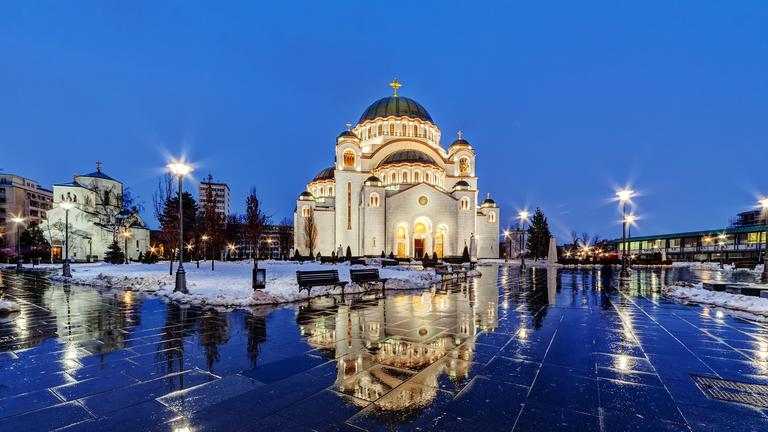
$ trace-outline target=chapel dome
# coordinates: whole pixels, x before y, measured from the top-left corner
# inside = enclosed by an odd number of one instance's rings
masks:
[[[468,189],[470,188],[470,184],[464,180],[460,180],[454,184],[454,189]]]
[[[344,131],[338,135],[338,138],[344,138],[348,137],[351,138],[358,139],[357,135],[355,135],[352,131],[346,130]]]
[[[423,106],[414,100],[406,97],[398,96],[388,96],[380,99],[374,102],[364,111],[359,120],[358,124],[378,118],[388,117],[392,116],[397,117],[407,117],[419,119],[433,123],[432,117]]]
[[[438,166],[438,165],[432,157],[418,150],[401,150],[393,153],[386,157],[379,165],[380,166],[399,164],[414,163]]]
[[[335,167],[331,166],[320,171],[313,179],[310,183],[318,181],[329,180],[333,180],[335,177]]]
[[[308,191],[304,191],[299,195],[298,199],[302,201],[312,201],[315,199],[313,195],[309,192]]]
[[[382,182],[379,178],[374,175],[372,175],[367,178],[364,183],[366,185],[370,185],[377,186],[382,184]]]
[[[471,148],[471,144],[466,140],[462,138],[460,138],[453,141],[453,143],[448,147],[461,146],[470,146]]]

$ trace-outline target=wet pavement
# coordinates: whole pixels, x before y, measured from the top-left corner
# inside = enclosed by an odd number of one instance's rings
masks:
[[[424,291],[319,299],[295,305],[232,311],[179,306],[135,293],[51,284],[44,278],[0,272],[6,296],[21,303],[22,313],[0,318],[0,430],[21,431],[65,430],[69,431],[138,430],[179,431],[300,430],[437,430],[532,431],[551,430],[658,431],[768,431],[768,409],[708,398],[691,378],[691,374],[768,385],[768,325],[737,318],[716,309],[678,304],[663,297],[658,289],[671,281],[721,277],[714,273],[672,269],[635,270],[630,287],[615,291],[611,277],[601,270],[532,270],[522,279],[514,267],[480,267],[485,276]]]

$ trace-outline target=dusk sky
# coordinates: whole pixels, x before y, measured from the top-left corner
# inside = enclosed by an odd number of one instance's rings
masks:
[[[275,221],[292,215],[296,197],[317,172],[333,163],[335,137],[374,100],[392,94],[388,84],[395,76],[404,84],[399,93],[423,103],[443,132],[442,145],[448,147],[459,129],[476,148],[480,191],[489,191],[502,208],[502,227],[512,223],[517,209],[542,207],[559,242],[573,229],[612,238],[621,234],[616,203],[610,201],[615,189],[629,183],[642,194],[636,200],[639,225],[633,235],[723,227],[738,212],[751,209],[760,193],[768,193],[768,1],[498,2],[221,2],[165,1],[129,2],[25,1],[0,2],[0,134],[2,171],[29,177],[46,186],[71,180],[72,174],[93,172],[99,159],[106,173],[124,182],[145,203],[145,217],[154,228],[151,197],[168,156],[184,154],[195,164],[197,180],[209,174],[231,185],[234,211],[242,212],[247,191],[253,185]]]

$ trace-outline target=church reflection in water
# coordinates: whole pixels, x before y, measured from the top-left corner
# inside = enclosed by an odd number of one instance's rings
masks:
[[[481,331],[492,331],[498,326],[498,289],[495,278],[469,280],[461,283],[437,288],[427,292],[367,298],[340,303],[330,299],[323,299],[299,308],[297,319],[302,335],[327,358],[337,360],[336,391],[349,395],[362,406],[378,400],[377,405],[384,410],[411,409],[429,404],[436,397],[439,377],[443,376],[454,382],[461,382],[470,372],[475,350],[474,336]],[[380,398],[409,379],[413,385],[401,388],[396,397]]]

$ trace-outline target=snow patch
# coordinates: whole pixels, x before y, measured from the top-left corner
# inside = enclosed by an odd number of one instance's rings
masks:
[[[701,283],[694,284],[686,283],[678,283],[664,289],[665,294],[671,297],[690,302],[720,307],[745,312],[763,317],[768,319],[768,299],[758,297],[705,290]]]
[[[6,314],[14,312],[19,312],[21,309],[18,303],[15,302],[10,300],[0,300],[0,314]]]

